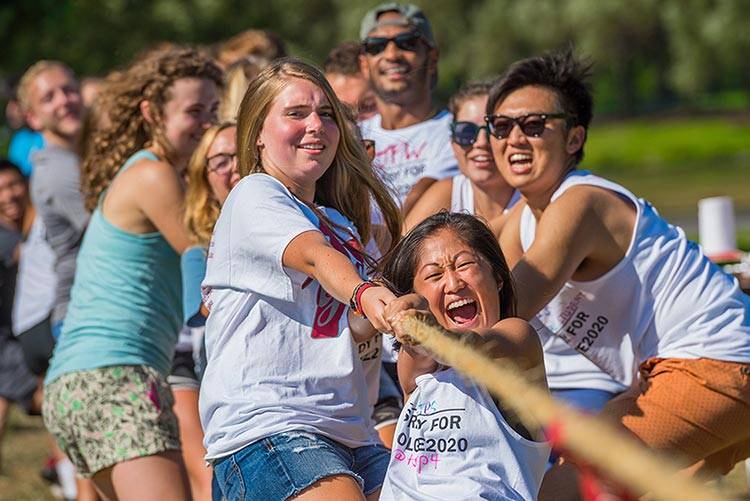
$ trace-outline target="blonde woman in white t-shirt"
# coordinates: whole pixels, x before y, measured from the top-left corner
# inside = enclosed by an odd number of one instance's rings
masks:
[[[238,128],[239,169],[242,179],[228,196],[213,232],[204,284],[205,298],[209,311],[205,334],[208,361],[201,388],[200,407],[208,459],[214,466],[214,481],[226,499],[377,499],[388,462],[388,452],[380,443],[371,423],[366,374],[375,374],[370,364],[380,364],[379,331],[385,329],[384,306],[395,298],[389,290],[365,280],[366,259],[360,245],[371,237],[370,200],[378,205],[393,242],[401,231],[397,208],[371,168],[364,150],[347,125],[340,104],[320,71],[296,59],[282,59],[271,64],[252,82],[240,108]]]

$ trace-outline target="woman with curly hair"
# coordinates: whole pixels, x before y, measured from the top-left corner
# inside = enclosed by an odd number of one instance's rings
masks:
[[[92,477],[99,492],[109,499],[185,499],[191,497],[180,450],[177,420],[172,410],[173,397],[166,380],[182,320],[180,255],[191,242],[184,225],[182,172],[204,131],[214,119],[222,73],[209,59],[186,47],[148,53],[125,71],[114,74],[107,83],[104,108],[108,119],[95,133],[82,169],[83,189],[87,205],[93,214],[81,247],[69,312],[47,373],[44,411],[45,423],[83,476]]]

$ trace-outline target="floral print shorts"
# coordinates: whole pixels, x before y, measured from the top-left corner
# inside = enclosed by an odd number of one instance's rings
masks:
[[[156,454],[170,450],[180,450],[179,433],[177,419],[172,409],[174,399],[166,379],[151,367],[123,365],[106,367],[64,374],[50,383],[45,388],[43,411],[45,425],[83,477],[90,477],[101,470],[127,460]]]

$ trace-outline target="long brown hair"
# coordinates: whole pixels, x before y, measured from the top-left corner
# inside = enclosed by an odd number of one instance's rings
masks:
[[[187,169],[187,176],[188,180],[185,197],[185,223],[189,232],[196,243],[208,247],[213,230],[222,206],[213,194],[208,181],[207,156],[211,146],[219,133],[224,130],[236,126],[235,122],[223,122],[207,129],[204,133],[189,162]]]
[[[238,123],[238,146],[239,172],[242,177],[252,173],[265,172],[261,160],[260,152],[256,143],[271,105],[283,88],[296,78],[311,81],[323,91],[332,107],[334,120],[339,129],[340,137],[333,162],[316,184],[315,203],[336,209],[354,223],[364,243],[368,242],[371,235],[371,200],[378,206],[393,243],[397,241],[400,234],[401,216],[387,189],[375,174],[363,146],[348,125],[342,105],[321,72],[313,66],[295,58],[284,58],[273,62],[252,81],[241,104]]]
[[[94,211],[101,193],[105,191],[128,157],[149,144],[156,143],[169,153],[172,149],[163,132],[163,112],[165,103],[170,99],[170,88],[177,79],[193,77],[208,79],[216,83],[217,87],[222,86],[222,72],[209,58],[190,48],[178,47],[156,50],[145,54],[124,71],[114,73],[108,77],[101,98],[107,114],[106,126],[94,132],[90,148],[82,166],[82,188],[87,208]],[[154,124],[147,123],[140,111],[140,103],[145,100],[149,102]]]

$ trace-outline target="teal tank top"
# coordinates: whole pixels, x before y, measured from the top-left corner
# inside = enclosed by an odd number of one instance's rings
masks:
[[[182,298],[180,266],[180,257],[159,232],[136,234],[124,231],[109,223],[102,214],[102,196],[91,218],[79,252],[69,308],[46,377],[47,384],[65,373],[117,365],[146,365],[154,368],[166,377],[169,373],[179,330],[182,324]],[[144,158],[157,159],[151,152],[141,150],[129,158],[119,173],[124,171],[137,160]]]

